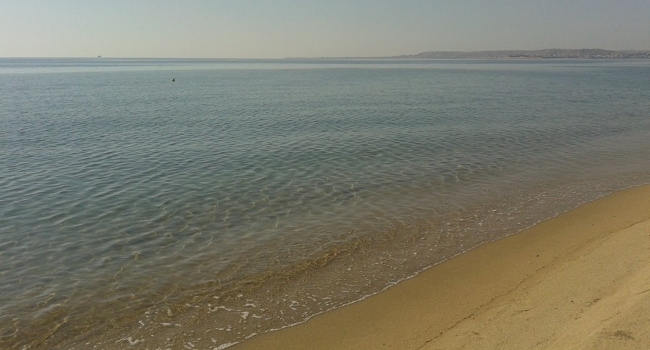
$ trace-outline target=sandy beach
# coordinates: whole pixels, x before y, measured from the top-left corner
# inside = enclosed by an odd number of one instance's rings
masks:
[[[650,345],[650,200],[650,186],[643,186],[618,192],[543,222],[518,234],[484,245],[425,271],[417,276],[366,300],[320,315],[301,325],[257,336],[230,348],[234,350],[257,349],[558,349],[648,349]]]

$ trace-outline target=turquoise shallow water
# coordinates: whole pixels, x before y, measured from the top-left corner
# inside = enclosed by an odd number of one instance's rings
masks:
[[[143,334],[171,324],[185,330],[196,319],[213,322],[215,346],[241,340],[249,335],[299,322],[317,313],[358,300],[470,247],[505,235],[614,190],[650,181],[650,61],[527,61],[266,60],[0,59],[0,330],[2,348],[53,347],[78,339],[93,339],[98,334],[120,334],[136,325]]]

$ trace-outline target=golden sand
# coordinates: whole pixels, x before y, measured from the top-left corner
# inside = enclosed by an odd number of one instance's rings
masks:
[[[415,277],[368,299],[316,317],[301,325],[261,335],[230,348],[234,350],[259,349],[407,349],[439,350],[446,349],[650,349],[650,185],[619,192],[543,222],[518,234],[485,245],[429,269]]]

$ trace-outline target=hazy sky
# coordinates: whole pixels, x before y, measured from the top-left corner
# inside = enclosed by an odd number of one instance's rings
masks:
[[[564,48],[650,49],[650,0],[359,0],[0,0],[0,57],[93,57],[99,55],[107,57],[175,57],[260,58],[341,56],[386,56],[417,53],[425,51],[453,51]]]

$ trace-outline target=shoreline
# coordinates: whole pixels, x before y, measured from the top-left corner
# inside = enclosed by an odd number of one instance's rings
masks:
[[[304,323],[277,331],[259,335],[229,348],[236,350],[264,348],[269,349],[419,349],[450,348],[459,349],[502,348],[548,348],[580,345],[588,347],[596,344],[632,348],[639,347],[650,338],[650,319],[638,318],[650,304],[650,270],[642,264],[650,258],[650,239],[642,240],[650,234],[650,184],[616,192],[540,223],[519,233],[480,246],[426,270],[414,277],[362,301],[316,316]],[[610,322],[599,321],[609,318]]]

